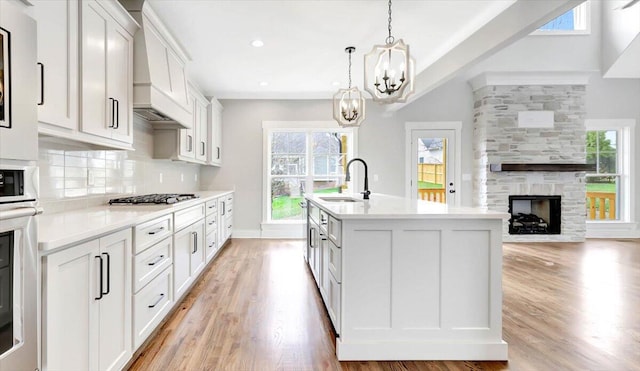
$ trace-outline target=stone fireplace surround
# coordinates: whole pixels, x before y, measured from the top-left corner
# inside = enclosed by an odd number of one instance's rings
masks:
[[[515,172],[510,171],[490,172],[490,164],[511,163],[567,163],[584,164],[586,160],[585,143],[586,131],[584,123],[585,107],[586,76],[560,74],[532,75],[521,75],[514,78],[514,74],[487,72],[470,81],[474,91],[474,137],[473,141],[474,161],[474,206],[508,212],[510,195],[560,195],[562,199],[561,210],[561,234],[509,235],[508,230],[508,221],[503,222],[503,241],[508,242],[575,242],[584,241],[586,233],[586,187],[584,171],[571,171],[567,172],[547,171]],[[547,128],[523,128],[518,126],[518,112],[536,110],[554,111],[554,126]]]

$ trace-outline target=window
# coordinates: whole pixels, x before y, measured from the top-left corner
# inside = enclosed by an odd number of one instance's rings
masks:
[[[563,35],[590,34],[590,25],[589,2],[585,2],[581,4],[563,14],[544,25],[532,34],[534,35]]]
[[[586,173],[587,220],[591,222],[596,221],[626,221],[630,220],[631,196],[631,187],[630,170],[633,166],[630,142],[632,138],[632,132],[635,121],[631,120],[587,120],[586,150],[588,163],[596,166],[595,171]]]
[[[265,185],[265,198],[266,202],[264,220],[268,223],[303,223],[305,214],[300,204],[306,192],[317,193],[341,193],[345,187],[345,168],[347,159],[353,157],[354,129],[339,129],[335,123],[264,123],[264,130],[266,154]]]

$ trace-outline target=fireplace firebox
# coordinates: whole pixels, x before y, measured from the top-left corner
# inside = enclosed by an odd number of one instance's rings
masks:
[[[509,220],[509,234],[561,234],[561,196],[518,195],[520,196],[509,196],[509,212],[512,216]]]

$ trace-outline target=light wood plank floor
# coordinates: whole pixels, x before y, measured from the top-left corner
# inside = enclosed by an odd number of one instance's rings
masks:
[[[287,240],[236,239],[232,241],[212,264],[191,292],[131,366],[131,370],[516,370],[640,370],[640,240],[591,240],[584,243],[504,244],[503,286],[504,294],[503,337],[509,344],[509,362],[337,362],[331,326],[312,278],[301,257],[302,242]]]

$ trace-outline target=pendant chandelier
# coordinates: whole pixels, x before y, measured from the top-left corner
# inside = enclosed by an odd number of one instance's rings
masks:
[[[388,34],[385,45],[374,45],[373,49],[364,57],[365,69],[365,89],[372,97],[374,101],[387,104],[398,102],[405,102],[407,98],[414,92],[414,62],[409,53],[409,45],[405,44],[402,39],[395,40],[391,33],[392,10],[391,9],[392,2],[389,0],[388,5]]]
[[[356,87],[352,87],[351,70],[351,54],[355,51],[355,47],[349,46],[345,50],[349,55],[349,85],[348,89],[339,89],[337,93],[333,95],[333,117],[341,127],[357,127],[365,120],[365,99],[362,92]]]

